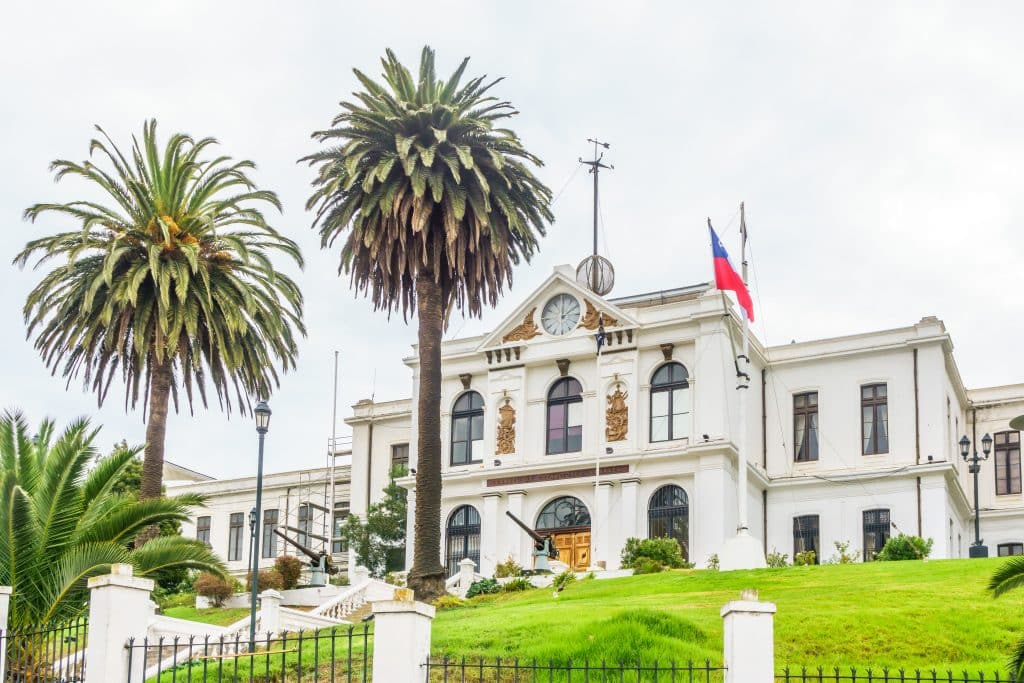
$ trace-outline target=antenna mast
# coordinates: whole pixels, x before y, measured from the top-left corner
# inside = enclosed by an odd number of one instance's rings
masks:
[[[603,142],[595,138],[589,138],[586,140],[594,145],[594,158],[590,160],[579,159],[579,163],[590,167],[588,171],[593,177],[593,244],[592,255],[583,261],[577,269],[577,282],[601,296],[610,292],[614,283],[614,271],[609,262],[598,255],[599,207],[599,175],[601,169],[614,170],[613,165],[603,163],[604,152],[599,148],[606,150],[610,148],[610,143]]]

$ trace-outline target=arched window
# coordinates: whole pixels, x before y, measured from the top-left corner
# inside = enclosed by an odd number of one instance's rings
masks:
[[[591,523],[589,512],[583,502],[572,496],[564,496],[549,502],[541,511],[537,518],[536,529],[541,530],[547,530],[582,527],[588,527]]]
[[[681,487],[674,485],[666,485],[656,490],[650,501],[648,510],[649,538],[667,537],[677,539],[681,548],[684,559],[689,560],[688,549],[689,530],[688,519],[688,496]]]
[[[558,380],[551,388],[548,394],[547,411],[547,454],[558,454],[582,451],[582,388],[578,380],[569,377]]]
[[[671,362],[663,365],[655,372],[651,384],[651,403],[650,436],[651,443],[678,439],[689,436],[688,422],[690,415],[690,405],[688,372],[681,363]]]
[[[452,415],[451,444],[451,465],[461,465],[483,461],[483,434],[484,404],[481,395],[474,391],[468,391],[460,396],[455,404]]]
[[[477,565],[476,569],[479,570],[481,521],[478,511],[473,507],[468,505],[463,505],[453,511],[448,520],[446,530],[446,569],[449,577],[460,572],[459,563],[466,558],[472,559]]]

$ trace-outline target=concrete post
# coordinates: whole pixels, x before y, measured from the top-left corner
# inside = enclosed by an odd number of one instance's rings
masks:
[[[777,611],[774,603],[758,601],[757,590],[746,590],[741,592],[741,600],[728,602],[722,609],[724,645],[724,664],[727,669],[725,683],[774,683],[774,662],[773,615]]]
[[[280,610],[282,599],[282,594],[274,589],[267,589],[260,594],[260,632],[272,635],[278,634],[281,630]]]
[[[356,586],[363,584],[369,581],[370,574],[368,568],[360,565],[355,567],[353,571],[353,585]]]
[[[461,597],[464,597],[469,588],[473,582],[474,578],[476,564],[471,558],[465,558],[459,562],[459,579],[458,590]]]
[[[113,564],[111,574],[89,578],[90,603],[86,657],[87,662],[85,683],[109,683],[115,681],[138,682],[143,681],[145,666],[141,652],[133,652],[131,671],[128,666],[129,652],[125,647],[130,638],[142,639],[146,637],[150,612],[149,603],[154,584],[152,580],[133,576],[133,568],[126,564]]]
[[[0,586],[0,632],[5,637],[0,640],[0,646],[5,646],[9,621],[10,601],[12,593],[12,587],[8,586]],[[6,681],[6,651],[4,647],[0,647],[0,681]]]
[[[373,680],[415,683],[426,683],[427,671],[425,665],[430,654],[431,622],[435,615],[435,608],[428,604],[412,601],[412,591],[398,589],[395,596],[407,599],[373,602],[373,611],[375,622],[375,641],[388,643],[387,656],[373,656]]]

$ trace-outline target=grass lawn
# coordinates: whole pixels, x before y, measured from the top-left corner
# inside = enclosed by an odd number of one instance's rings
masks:
[[[168,608],[163,611],[164,616],[222,626],[227,626],[239,620],[250,613],[248,608],[218,608],[198,609],[194,607],[181,606]]]
[[[994,600],[984,589],[1000,558],[984,560],[915,561],[783,568],[722,573],[704,570],[677,571],[618,579],[576,581],[555,600],[550,589],[475,598],[467,606],[441,611],[433,624],[433,654],[566,661],[676,661],[722,662],[722,630],[720,608],[747,587],[759,590],[761,599],[777,603],[775,626],[777,669],[787,665],[927,668],[1002,671],[1014,644],[1024,636],[1024,590]]]

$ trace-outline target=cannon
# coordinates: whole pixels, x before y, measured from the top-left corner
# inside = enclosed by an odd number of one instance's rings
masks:
[[[333,565],[330,555],[323,551],[315,551],[293,539],[276,527],[273,532],[309,558],[309,565],[311,569],[310,585],[315,587],[327,585],[327,576],[337,574],[339,569]]]
[[[534,542],[533,550],[534,566],[535,571],[549,572],[550,568],[548,563],[548,559],[557,559],[558,555],[552,544],[552,537],[549,535],[542,536],[528,526],[509,511],[506,511],[506,515],[510,517],[516,524],[526,532]]]

